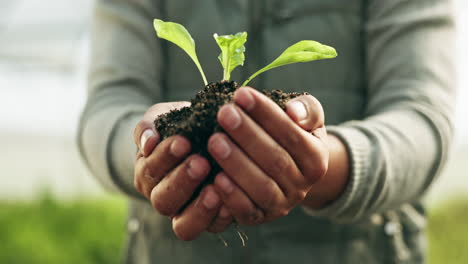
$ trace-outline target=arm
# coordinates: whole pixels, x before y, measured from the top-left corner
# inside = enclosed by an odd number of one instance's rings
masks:
[[[89,83],[88,100],[80,121],[78,136],[78,144],[82,155],[91,171],[105,186],[123,191],[129,194],[137,195],[133,183],[133,163],[137,149],[132,139],[132,133],[136,124],[142,117],[144,112],[160,98],[159,80],[158,73],[161,69],[159,49],[152,27],[152,19],[159,16],[159,12],[153,1],[146,0],[134,1],[103,1],[97,1],[94,16],[94,25],[92,39],[91,69],[89,75]]]
[[[447,156],[453,130],[454,76],[454,27],[450,1],[440,0],[420,1],[370,1],[366,29],[368,85],[368,103],[364,120],[350,121],[335,127],[328,127],[328,132],[338,137],[344,144],[349,153],[350,165],[350,177],[342,195],[338,199],[319,210],[308,210],[313,214],[343,221],[360,219],[376,212],[380,212],[418,199],[438,174]]]

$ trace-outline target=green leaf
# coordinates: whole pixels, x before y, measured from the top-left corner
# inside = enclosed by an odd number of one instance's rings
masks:
[[[260,74],[271,69],[285,65],[290,64],[301,62],[306,62],[323,59],[335,58],[337,55],[336,50],[332,47],[325,45],[315,41],[307,40],[302,40],[293,45],[289,47],[277,58],[270,64],[251,75],[242,85],[243,86],[247,85],[251,80]]]
[[[222,65],[224,69],[223,80],[229,80],[231,72],[238,66],[243,66],[245,58],[244,51],[245,53],[245,47],[244,45],[247,40],[247,32],[240,32],[234,35],[225,35],[219,36],[214,33],[214,37],[221,50],[221,53],[218,58]]]
[[[171,22],[165,22],[156,18],[154,21],[154,27],[159,38],[165,39],[175,44],[185,51],[195,63],[202,76],[205,85],[207,85],[207,80],[197,57],[195,47],[195,43],[189,32],[187,31],[185,27],[177,23]]]

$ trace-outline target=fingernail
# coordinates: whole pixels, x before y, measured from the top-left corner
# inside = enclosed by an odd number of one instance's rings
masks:
[[[221,173],[219,173],[215,180],[215,184],[220,188],[221,188],[224,193],[229,194],[233,191],[234,187],[230,180],[229,180],[225,174]]]
[[[307,117],[307,111],[304,104],[300,101],[291,101],[287,106],[290,110],[295,116],[297,121],[299,122],[305,120]]]
[[[170,148],[170,152],[173,156],[178,157],[183,157],[188,151],[186,144],[184,144],[179,140],[175,139],[171,144]]]
[[[248,89],[246,88],[239,88],[239,89],[235,94],[235,102],[241,106],[243,108],[248,111],[253,109],[254,105],[254,99],[252,95]]]
[[[155,135],[152,129],[147,129],[142,133],[140,141],[140,151],[145,155],[147,154],[143,152],[146,150],[145,149],[145,145],[149,138]]]
[[[208,209],[213,209],[216,207],[220,200],[218,196],[214,191],[210,189],[206,193],[203,200],[203,205]]]
[[[203,178],[204,174],[204,170],[202,166],[201,162],[196,159],[192,159],[189,163],[188,165],[187,172],[188,176],[194,180],[200,180]]]
[[[239,127],[241,123],[241,119],[240,115],[233,105],[227,105],[223,107],[222,107],[219,113],[222,124],[223,123],[225,128],[229,130],[233,130]]]
[[[226,218],[230,216],[230,214],[228,210],[224,207],[223,206],[220,210],[219,215],[219,217],[224,218]]]
[[[224,138],[220,136],[217,137],[217,138],[213,140],[211,148],[214,153],[218,158],[225,159],[229,156],[231,152],[231,148]]]

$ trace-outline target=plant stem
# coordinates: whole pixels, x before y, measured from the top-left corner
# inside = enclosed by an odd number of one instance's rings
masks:
[[[229,81],[230,77],[230,68],[229,70],[230,62],[230,57],[228,53],[227,52],[223,52],[222,56],[224,57],[223,59],[225,63],[223,75],[223,79],[227,81]]]
[[[200,64],[198,63],[199,62],[194,60],[195,63],[202,76],[204,83],[205,86],[209,84],[208,83],[205,75],[202,69]]]

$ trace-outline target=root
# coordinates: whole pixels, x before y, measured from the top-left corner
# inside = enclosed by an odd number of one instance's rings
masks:
[[[245,247],[247,246],[247,242],[249,238],[248,238],[247,234],[243,231],[237,223],[234,223],[235,228],[238,235],[242,243],[242,246]],[[222,233],[218,233],[216,234],[218,238],[221,241],[226,248],[227,246],[228,248],[229,244],[221,234]]]
[[[240,229],[239,225],[236,223],[235,222],[235,227],[238,235],[240,238],[242,242],[242,246],[245,247],[246,247],[246,241],[248,241],[248,237],[244,231]]]
[[[217,235],[220,240],[224,245],[226,247],[228,247],[229,246],[227,242],[224,238],[219,232]]]

